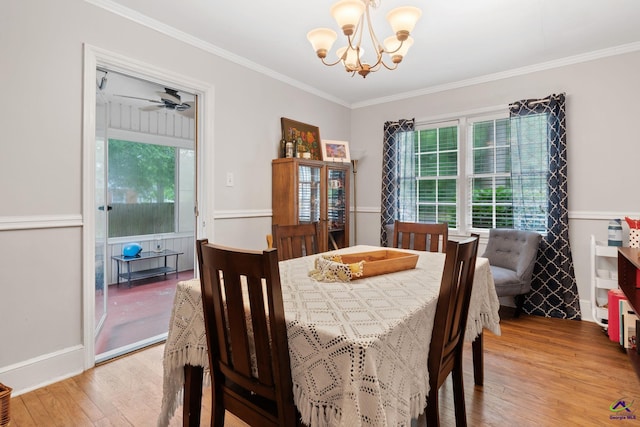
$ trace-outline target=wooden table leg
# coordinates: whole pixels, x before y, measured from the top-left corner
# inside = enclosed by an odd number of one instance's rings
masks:
[[[474,381],[475,385],[482,386],[484,377],[483,366],[483,333],[481,332],[472,343],[473,368],[474,370]]]
[[[203,367],[188,365],[184,365],[184,374],[185,378],[184,387],[183,416],[183,427],[197,427],[200,425],[203,375]]]

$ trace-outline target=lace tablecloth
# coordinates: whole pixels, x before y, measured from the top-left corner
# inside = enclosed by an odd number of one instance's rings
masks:
[[[417,418],[424,409],[429,389],[427,359],[445,254],[416,251],[420,256],[415,269],[347,282],[318,282],[307,276],[313,267],[315,256],[279,262],[288,337],[295,402],[305,424],[311,426],[409,426],[412,418]],[[185,364],[208,367],[208,361],[199,280],[179,282],[164,357],[163,404],[158,424],[164,427],[180,404]],[[485,328],[499,336],[499,304],[487,259],[478,257],[465,339],[471,341]],[[381,248],[368,246],[357,246],[337,251],[342,253],[372,251]]]

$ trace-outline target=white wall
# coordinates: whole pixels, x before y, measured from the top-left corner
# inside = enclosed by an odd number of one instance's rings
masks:
[[[0,122],[3,137],[0,145],[0,320],[0,381],[14,388],[14,395],[82,371],[84,366],[83,355],[82,206],[83,44],[87,44],[212,85],[215,96],[213,103],[213,162],[212,179],[201,184],[207,195],[213,198],[213,221],[207,225],[207,237],[222,244],[258,249],[266,247],[265,236],[271,227],[271,160],[276,157],[280,136],[280,118],[284,116],[318,126],[326,139],[349,139],[350,113],[349,109],[176,40],[96,7],[82,0],[34,1],[10,0],[3,2],[0,17],[0,84],[5,102],[0,103]],[[234,172],[235,186],[225,187],[226,172]]]
[[[638,119],[637,101],[640,95],[637,73],[640,68],[640,53],[634,52],[528,74],[383,104],[359,108],[352,110],[351,135],[351,147],[366,149],[366,155],[358,164],[358,243],[378,245],[383,129],[384,122],[404,118],[415,118],[419,121],[504,105],[520,99],[545,97],[551,93],[567,93],[566,112],[568,155],[568,185],[570,221],[570,239],[576,276],[584,319],[592,319],[590,305],[589,238],[592,233],[599,240],[606,240],[609,218],[620,218],[626,215],[640,216],[640,204],[636,189],[638,170],[637,163],[639,140],[635,127]]]

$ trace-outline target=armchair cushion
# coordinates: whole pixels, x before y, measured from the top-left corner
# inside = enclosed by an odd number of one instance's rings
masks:
[[[488,258],[494,279],[498,296],[518,295],[526,293],[530,290],[532,275],[540,242],[542,237],[539,233],[512,229],[491,229],[487,246],[483,257]]]
[[[524,281],[518,278],[516,271],[496,266],[490,266],[495,284],[496,292],[498,296],[512,296],[522,294],[528,292],[529,289]]]

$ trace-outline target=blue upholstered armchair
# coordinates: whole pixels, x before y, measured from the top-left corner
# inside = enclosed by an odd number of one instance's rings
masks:
[[[536,232],[511,229],[491,229],[487,246],[482,256],[488,258],[495,284],[498,297],[513,296],[516,306],[515,316],[520,314],[524,297],[530,290],[533,271],[542,235]]]

